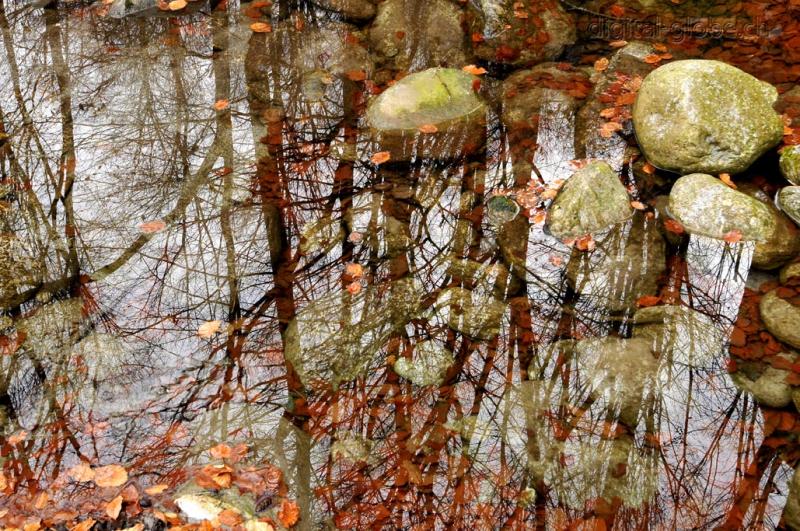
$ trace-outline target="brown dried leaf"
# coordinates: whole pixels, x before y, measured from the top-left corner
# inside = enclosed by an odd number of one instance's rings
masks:
[[[122,505],[123,499],[121,495],[118,495],[112,500],[106,504],[105,509],[106,514],[113,520],[117,519],[120,513]]]
[[[101,487],[116,487],[122,485],[127,481],[128,477],[127,471],[121,465],[109,465],[107,466],[99,467],[95,469],[95,476],[94,478],[95,484]]]

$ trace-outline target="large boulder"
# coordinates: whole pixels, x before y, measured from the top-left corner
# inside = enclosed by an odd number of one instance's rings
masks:
[[[574,19],[562,7],[558,0],[481,0],[469,2],[467,12],[467,24],[476,55],[488,61],[508,64],[516,66],[528,66],[558,58],[566,47],[574,43],[576,39]]]
[[[549,209],[547,223],[550,233],[559,238],[572,238],[599,231],[621,222],[630,217],[633,211],[627,191],[616,173],[606,162],[596,161],[588,164],[570,177],[562,187]]]
[[[684,176],[675,182],[669,196],[669,211],[684,227],[690,233],[721,239],[734,230],[741,231],[743,241],[766,241],[777,229],[775,217],[767,205],[756,199],[729,187],[720,180],[710,175],[697,173]]]
[[[434,0],[423,2],[412,0],[385,0],[378,5],[377,15],[369,31],[369,41],[382,63],[394,68],[411,72],[433,67],[447,66],[460,68],[468,62],[468,52],[465,36],[461,26],[462,10],[453,3],[446,0]]]
[[[449,159],[473,151],[480,147],[484,134],[486,105],[473,89],[474,76],[460,70],[441,68],[434,68],[407,76],[389,88],[369,103],[367,114],[367,122],[377,142],[383,150],[389,151],[393,160],[409,160],[415,157]],[[420,126],[434,126],[437,132],[420,134]]]
[[[773,290],[763,296],[760,303],[760,314],[766,328],[772,334],[781,341],[795,348],[800,348],[800,308],[790,302],[779,297],[777,290]]]
[[[655,70],[645,78],[634,105],[633,118],[637,139],[648,160],[657,167],[680,173],[738,173],[744,171],[760,156],[779,142],[784,134],[781,116],[772,108],[778,98],[775,88],[734,67],[718,61],[702,60],[673,61]]]

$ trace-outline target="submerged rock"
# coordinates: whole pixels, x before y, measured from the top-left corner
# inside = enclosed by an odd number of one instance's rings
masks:
[[[486,213],[488,221],[495,226],[500,226],[514,219],[520,213],[520,207],[514,200],[507,196],[499,195],[495,195],[488,199],[486,203]]]
[[[775,88],[734,67],[718,61],[704,60],[685,60],[670,63],[658,68],[646,77],[638,94],[633,111],[633,121],[639,145],[649,161],[657,167],[680,173],[738,173],[744,171],[760,156],[779,142],[783,135],[783,124],[780,116],[773,108],[778,96]]]
[[[558,238],[572,238],[599,231],[621,222],[630,217],[633,211],[627,191],[614,170],[604,161],[595,161],[573,174],[562,187],[549,209],[547,220],[547,225],[551,233]]]
[[[619,224],[605,235],[597,239],[595,252],[581,253],[576,259],[570,260],[567,270],[567,276],[573,289],[583,297],[591,300],[593,305],[615,312],[635,307],[637,300],[642,296],[656,294],[659,276],[666,270],[665,244],[655,221],[648,220],[642,215],[636,215],[630,222]]]
[[[316,300],[300,310],[287,328],[285,335],[287,359],[291,362],[304,384],[320,379],[332,381],[334,385],[359,376],[393,333],[405,326],[413,317],[419,308],[421,293],[410,277],[381,285],[367,287],[355,296],[347,293],[331,293]]]
[[[460,70],[441,68],[434,68],[405,77],[370,102],[367,112],[367,122],[381,148],[390,152],[393,160],[409,160],[413,158],[433,158],[444,159],[456,157],[477,150],[483,142],[486,106],[473,89],[474,76]],[[420,126],[435,126],[437,132],[420,134]]]
[[[424,2],[413,0],[385,0],[379,3],[377,16],[369,30],[369,39],[372,49],[376,51],[383,63],[400,70],[414,72],[433,67],[455,67],[459,68],[468,62],[467,46],[461,24],[462,10],[455,4],[446,0],[431,0]]]
[[[419,342],[415,345],[412,359],[401,357],[396,360],[393,367],[397,374],[417,385],[422,386],[434,385],[439,386],[443,383],[446,372],[455,361],[453,353],[432,340]]]
[[[752,267],[768,270],[778,268],[800,253],[800,232],[797,227],[775,204],[768,195],[759,188],[749,183],[745,183],[738,186],[740,191],[766,205],[775,222],[775,227],[766,240],[756,243],[752,259]]]
[[[504,300],[508,295],[517,292],[521,285],[519,279],[514,275],[501,263],[484,263],[464,258],[452,257],[447,272],[452,277],[480,292],[490,294],[500,300]]]
[[[313,3],[327,10],[341,14],[345,18],[355,21],[368,20],[375,16],[376,10],[373,0],[313,0]]]
[[[800,530],[800,464],[795,469],[790,483],[785,506],[782,517],[782,520],[788,529],[795,530]]]
[[[731,379],[737,387],[751,394],[757,402],[768,407],[781,408],[785,407],[792,402],[793,387],[787,383],[786,379],[791,373],[790,371],[767,366],[761,374],[754,378],[749,377],[744,371],[738,371],[731,374]],[[776,356],[786,359],[788,363],[796,363],[796,355],[782,353]]]
[[[602,401],[607,410],[629,426],[634,427],[638,424],[640,412],[653,397],[653,385],[659,365],[651,350],[651,342],[643,338],[622,339],[610,337],[581,340],[575,343],[574,352],[583,375],[587,380],[591,396],[596,400]]]
[[[557,0],[473,0],[468,3],[467,16],[467,25],[476,56],[488,61],[508,64],[516,66],[526,66],[557,59],[566,47],[574,43],[577,37],[573,17],[565,11]]]
[[[435,304],[435,310],[448,324],[452,328],[472,338],[487,340],[494,338],[499,334],[503,316],[507,305],[490,295],[458,287],[451,287],[441,292]]]
[[[743,241],[767,241],[777,229],[775,218],[767,205],[745,194],[728,187],[720,180],[710,175],[696,173],[682,177],[675,182],[669,196],[669,211],[684,227],[688,232],[721,239],[734,230],[741,231]]]
[[[800,348],[800,308],[785,300],[779,297],[776,290],[772,290],[763,296],[760,303],[760,314],[765,326],[769,332],[781,341],[795,348]]]
[[[782,176],[795,185],[800,185],[800,145],[792,145],[784,147],[780,155],[779,164]]]
[[[708,316],[685,306],[677,305],[659,305],[639,309],[634,315],[633,337],[649,338],[652,342],[651,349],[662,357],[672,363],[677,363],[694,367],[710,367],[714,361],[725,353],[727,333]]]
[[[777,201],[776,201],[779,208],[790,218],[797,224],[800,225],[800,186],[788,186],[783,188],[778,192]]]
[[[783,284],[787,282],[791,278],[800,276],[800,262],[794,262],[788,264],[781,269],[779,276],[780,282]]]

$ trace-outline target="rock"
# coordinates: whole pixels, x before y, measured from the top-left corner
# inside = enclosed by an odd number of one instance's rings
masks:
[[[779,297],[774,289],[763,296],[760,303],[760,314],[765,326],[769,332],[781,341],[795,348],[800,348],[800,309],[789,302]]]
[[[452,277],[458,279],[460,284],[466,285],[479,292],[492,295],[499,300],[504,300],[509,295],[517,292],[521,288],[521,283],[517,277],[511,274],[507,268],[501,263],[484,263],[472,260],[455,257],[451,257],[447,273]]]
[[[752,259],[752,267],[768,270],[780,267],[800,252],[800,232],[797,227],[775,204],[768,195],[759,188],[749,183],[739,184],[739,190],[751,197],[760,201],[766,205],[775,222],[775,229],[766,240],[756,243]]]
[[[786,283],[790,278],[800,276],[800,263],[796,262],[788,264],[781,269],[779,277],[781,284]]]
[[[669,197],[669,210],[672,216],[680,222],[688,232],[720,239],[733,230],[741,231],[743,241],[766,241],[777,229],[775,218],[767,205],[727,186],[720,180],[707,174],[691,174],[680,178],[674,184]]]
[[[479,57],[487,61],[508,64],[516,66],[528,66],[557,59],[567,46],[574,44],[576,40],[576,32],[573,18],[563,9],[557,0],[476,0],[469,2],[467,12],[467,25],[475,53]]]
[[[331,446],[330,452],[334,461],[340,459],[344,459],[354,463],[363,462],[371,464],[376,464],[376,458],[371,454],[375,445],[374,441],[368,439],[360,435],[356,434],[346,433],[338,436],[336,441]]]
[[[659,276],[666,270],[665,243],[654,220],[647,220],[644,215],[638,214],[630,222],[618,224],[607,234],[596,240],[596,249],[590,253],[581,253],[569,262],[567,270],[567,277],[573,289],[594,306],[614,312],[635,308],[637,300],[644,295],[655,295]]]
[[[785,407],[792,402],[792,386],[786,382],[786,378],[790,375],[790,371],[769,366],[754,380],[742,371],[738,371],[731,374],[731,379],[737,387],[751,394],[758,403],[768,407],[781,408]],[[776,355],[786,359],[791,363],[796,362],[796,356],[783,353]]]
[[[782,176],[795,185],[800,185],[800,145],[793,145],[784,147],[780,156],[779,165]]]
[[[652,398],[651,394],[660,362],[652,354],[650,341],[643,338],[622,339],[609,337],[582,340],[575,343],[574,353],[584,376],[587,380],[591,396],[596,400],[601,400],[608,411],[630,427],[636,427],[639,420],[640,412]]]
[[[793,530],[800,530],[800,464],[795,469],[790,483],[785,506],[783,514],[781,519],[787,528]]]
[[[520,207],[514,200],[507,196],[499,195],[495,195],[488,199],[486,203],[486,217],[491,225],[498,227],[514,219],[520,213]]]
[[[780,115],[773,108],[778,96],[775,88],[734,67],[718,61],[702,60],[685,60],[670,63],[656,69],[646,77],[639,91],[633,110],[633,121],[639,145],[649,161],[658,168],[681,173],[738,173],[744,171],[760,156],[779,142],[783,135],[783,124]]]
[[[637,310],[633,318],[634,325],[631,337],[650,338],[652,351],[658,353],[659,357],[670,362],[695,367],[711,367],[715,361],[725,354],[727,335],[726,331],[715,324],[711,317],[685,306],[677,305],[658,305]]]
[[[491,296],[458,287],[451,287],[442,291],[436,301],[434,308],[435,312],[446,321],[451,328],[458,331],[467,336],[478,339],[489,340],[495,337],[499,334],[503,316],[506,309],[505,304]]]
[[[394,362],[394,369],[397,374],[417,385],[422,386],[432,385],[438,386],[442,385],[446,372],[455,361],[453,353],[431,340],[418,342],[415,346],[412,359],[401,357]]]
[[[558,193],[548,212],[547,225],[551,233],[558,238],[572,238],[599,231],[621,222],[630,217],[633,212],[627,191],[614,170],[606,162],[596,161],[590,163],[569,178]]]
[[[357,21],[369,20],[375,16],[376,10],[374,3],[369,0],[313,0],[313,3],[324,9],[338,13],[346,19]]]
[[[473,89],[472,82],[476,77],[460,70],[435,68],[406,76],[370,102],[367,111],[367,122],[381,149],[389,151],[393,160],[398,161],[420,158],[448,159],[475,151],[483,143],[486,106]],[[437,132],[420,134],[419,128],[424,125],[436,126]]]
[[[788,186],[781,189],[778,193],[776,201],[779,208],[790,218],[797,224],[800,225],[800,186]]]
[[[377,16],[369,30],[369,39],[372,49],[376,51],[382,63],[400,70],[414,72],[433,67],[454,67],[459,68],[468,63],[468,49],[461,25],[462,10],[453,3],[446,0],[433,0],[422,2],[411,0],[385,0],[379,3]]]
[[[354,378],[361,374],[392,334],[407,324],[419,309],[421,292],[410,277],[376,286],[369,286],[355,296],[345,292],[330,293],[312,302],[298,311],[295,317],[289,324],[285,333],[286,357],[293,365],[303,383],[308,386],[314,380],[330,380],[334,385]]]

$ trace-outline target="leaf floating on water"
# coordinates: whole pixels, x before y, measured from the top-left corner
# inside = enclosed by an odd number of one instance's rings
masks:
[[[364,81],[367,77],[366,72],[362,70],[350,70],[345,73],[347,78],[353,81]]]
[[[648,295],[640,297],[636,302],[638,307],[649,307],[657,305],[661,300],[659,296]]]
[[[647,206],[643,203],[639,201],[631,201],[630,203],[633,208],[637,210],[646,210]]]
[[[362,289],[360,282],[356,281],[354,281],[347,285],[346,290],[352,295],[357,295]]]
[[[198,336],[204,339],[208,339],[212,337],[219,332],[222,324],[220,320],[214,320],[212,321],[208,321],[199,326],[197,332]]]
[[[89,531],[93,527],[96,522],[93,518],[89,518],[70,528],[69,527],[70,531]]]
[[[609,46],[613,48],[620,48],[626,46],[629,42],[625,40],[617,40],[609,43]]]
[[[128,477],[127,471],[121,465],[108,465],[106,466],[95,468],[95,484],[101,487],[116,487],[122,485],[127,481]]]
[[[419,127],[419,131],[422,133],[427,134],[432,134],[438,132],[438,127],[432,124],[424,124]]]
[[[228,108],[230,104],[229,100],[225,99],[222,99],[218,100],[213,104],[213,108],[218,111],[221,111]]]
[[[230,457],[232,453],[232,449],[228,444],[221,443],[209,449],[209,454],[216,459],[226,459]]]
[[[187,5],[187,1],[185,0],[173,0],[168,3],[168,6],[169,10],[173,11],[177,11],[182,9],[186,7]]]
[[[286,527],[291,527],[295,525],[299,518],[299,509],[296,503],[285,499],[281,503],[281,505],[277,515],[282,525]]]
[[[28,434],[26,430],[21,430],[8,437],[7,441],[10,445],[14,446],[22,442],[26,439]]]
[[[268,33],[272,31],[272,27],[269,23],[261,22],[255,22],[250,25],[251,32],[260,33]]]
[[[733,189],[737,189],[737,188],[736,184],[732,181],[731,176],[727,173],[721,173],[719,176],[720,180],[728,186],[732,188]]]
[[[140,231],[146,234],[153,234],[159,232],[165,228],[166,228],[166,223],[161,220],[153,220],[140,224],[139,227]]]
[[[589,234],[583,236],[576,239],[575,244],[576,248],[582,251],[590,251],[594,250],[596,245],[593,237]]]
[[[671,219],[666,219],[664,222],[664,226],[666,230],[675,234],[684,234],[685,230],[681,223],[675,220]]]
[[[113,520],[117,519],[120,513],[123,499],[121,495],[119,495],[106,504],[105,511],[108,516]]]
[[[644,62],[648,64],[657,64],[662,61],[662,57],[656,54],[650,54],[644,58]]]
[[[642,167],[642,171],[647,174],[650,175],[654,174],[656,169],[653,165],[648,162],[646,162]]]
[[[602,58],[598,60],[594,63],[594,67],[595,71],[599,72],[603,72],[604,71],[608,68],[609,64],[609,60],[606,58]]]
[[[378,165],[382,164],[390,160],[391,156],[388,151],[380,151],[382,152],[377,152],[373,154],[370,160],[373,164]]]
[[[81,463],[73,467],[67,471],[67,475],[77,482],[87,482],[93,480],[95,476],[95,472],[88,464],[81,462]]]
[[[737,243],[741,241],[743,236],[742,232],[737,229],[733,229],[725,234],[723,237],[723,240],[728,243]]]
[[[473,64],[462,67],[463,71],[473,75],[482,75],[487,73],[487,70],[482,67],[479,67]]]

